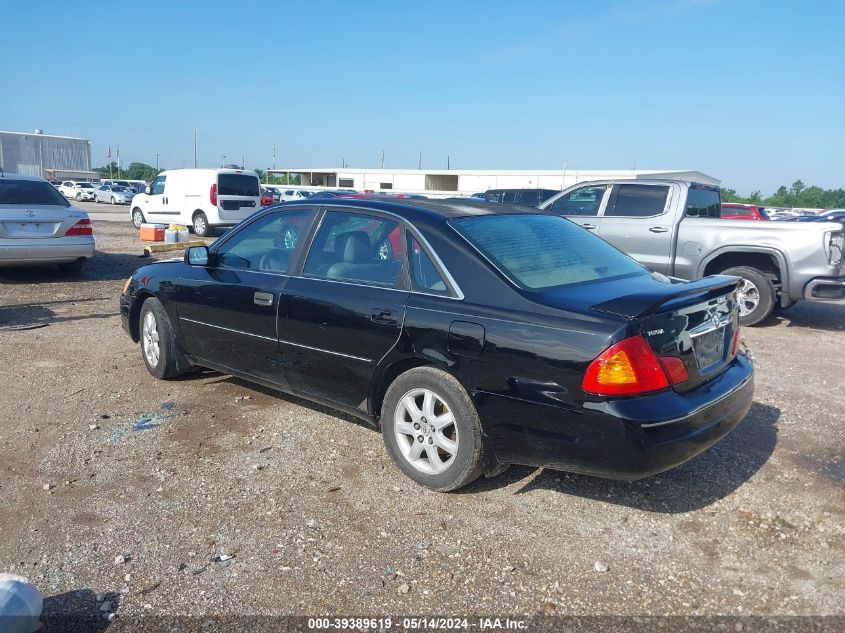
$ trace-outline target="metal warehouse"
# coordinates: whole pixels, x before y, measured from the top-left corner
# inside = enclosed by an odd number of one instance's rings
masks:
[[[715,185],[720,185],[720,180],[695,170],[431,170],[409,169],[357,169],[347,168],[288,168],[267,170],[274,176],[299,176],[301,185],[306,186],[432,194],[470,194],[498,188],[540,188],[560,190],[580,182],[607,179],[622,179],[669,178]]]
[[[60,180],[69,179],[88,180],[99,176],[91,170],[91,148],[89,139],[42,134],[41,129],[31,133],[0,131],[0,167],[5,172]]]

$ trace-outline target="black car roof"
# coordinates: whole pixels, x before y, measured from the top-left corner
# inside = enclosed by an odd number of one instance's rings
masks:
[[[444,221],[455,218],[481,216],[515,214],[542,214],[537,208],[516,205],[487,202],[481,199],[476,200],[462,199],[399,199],[390,201],[362,198],[332,198],[320,203],[329,206],[338,206],[368,209],[392,213],[412,221],[418,217]],[[313,206],[316,201],[305,199],[300,201],[286,202],[282,205],[272,208],[287,208],[295,206]]]

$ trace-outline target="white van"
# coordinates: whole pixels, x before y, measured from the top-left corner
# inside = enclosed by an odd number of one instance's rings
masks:
[[[216,227],[232,226],[261,209],[260,184],[256,172],[234,169],[182,169],[162,171],[147,188],[146,193],[134,196],[130,209],[130,218],[138,229],[143,222],[168,224],[175,223],[187,225],[197,236],[206,236]]]

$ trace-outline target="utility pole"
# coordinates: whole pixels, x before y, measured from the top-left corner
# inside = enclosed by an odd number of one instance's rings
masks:
[[[242,158],[241,169],[245,169],[245,159],[243,155],[242,154]]]
[[[451,169],[450,168],[450,157],[451,156],[447,155],[447,170]]]
[[[194,168],[197,168],[197,131],[195,128],[194,133]]]
[[[273,144],[273,148],[272,165],[273,170],[275,170],[276,166],[276,146],[277,145]]]
[[[385,154],[383,149],[381,156],[381,168],[384,169]]]
[[[222,161],[221,168],[226,166],[225,165],[226,155],[222,155]]]
[[[421,163],[422,157],[421,152],[419,152],[418,167],[419,170],[421,170]]]
[[[158,173],[159,169],[159,154],[156,154],[156,170]]]

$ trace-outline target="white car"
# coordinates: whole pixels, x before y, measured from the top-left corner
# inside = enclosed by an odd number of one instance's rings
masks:
[[[170,224],[175,223],[186,225],[198,236],[207,236],[217,227],[232,226],[261,209],[261,199],[259,179],[255,172],[236,169],[180,169],[161,172],[147,188],[146,193],[135,195],[130,206],[130,217],[134,225],[139,228],[143,222]]]
[[[94,193],[96,189],[92,183],[88,182],[65,181],[60,185],[59,189],[66,198],[73,199],[77,201],[94,200]]]
[[[284,201],[301,200],[312,196],[314,192],[306,190],[300,189],[283,189],[280,201]]]
[[[57,264],[67,272],[78,272],[85,261],[94,256],[95,246],[91,221],[84,211],[72,206],[52,185],[42,178],[0,172],[0,267]]]
[[[135,190],[125,187],[117,185],[102,185],[96,189],[94,196],[94,201],[98,203],[123,204],[130,204],[133,198],[136,194]]]

